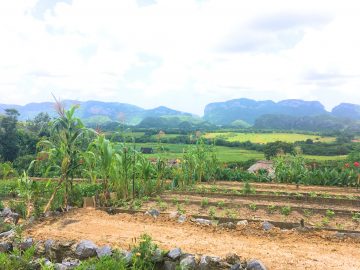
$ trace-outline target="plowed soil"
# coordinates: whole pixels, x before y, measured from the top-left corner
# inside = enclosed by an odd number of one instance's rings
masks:
[[[334,195],[349,195],[360,196],[360,189],[352,188],[337,187],[323,186],[309,186],[301,185],[297,186],[293,184],[266,183],[251,183],[252,187],[259,191],[270,191],[274,192],[278,191],[293,192],[299,192],[308,193],[312,192],[324,194],[323,193]],[[243,189],[243,182],[229,181],[216,181],[215,185],[219,188],[234,189]],[[203,183],[198,186],[213,186],[213,183]]]
[[[263,261],[269,269],[281,269],[285,270],[294,269],[360,269],[360,242],[350,239],[340,240],[330,237],[335,233],[321,232],[314,232],[282,231],[276,228],[268,232],[263,231],[258,225],[251,225],[233,230],[227,230],[197,225],[190,222],[180,224],[166,217],[153,218],[142,214],[133,215],[125,214],[110,215],[99,210],[83,209],[78,209],[65,214],[59,217],[47,220],[37,224],[26,231],[27,235],[39,240],[51,239],[62,240],[75,240],[90,239],[99,245],[108,244],[112,246],[127,249],[133,244],[134,239],[145,233],[149,234],[161,248],[166,249],[177,247],[181,247],[183,251],[191,253],[224,256],[230,252],[234,252],[244,258],[257,258]]]

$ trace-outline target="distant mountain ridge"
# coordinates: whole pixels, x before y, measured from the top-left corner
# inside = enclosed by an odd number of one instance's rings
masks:
[[[86,123],[94,123],[99,122],[101,123],[113,121],[124,122],[131,125],[137,125],[144,119],[148,117],[179,116],[193,116],[192,114],[175,110],[162,106],[151,109],[145,109],[131,104],[114,102],[90,101],[63,100],[63,102],[66,108],[76,104],[81,105],[76,115],[79,117]],[[23,106],[18,105],[0,104],[0,113],[3,113],[5,109],[12,108],[17,109],[20,114],[19,120],[25,120],[34,118],[39,112],[46,112],[52,117],[56,116],[56,113],[53,102],[43,102],[39,103],[30,103]]]
[[[257,119],[261,119],[263,127],[266,123],[264,116],[271,115],[281,115],[297,117],[328,116],[356,120],[360,120],[360,105],[347,103],[342,103],[333,108],[331,112],[327,111],[319,101],[307,101],[296,99],[290,99],[277,102],[270,100],[257,101],[252,99],[242,98],[221,102],[217,102],[206,105],[203,118],[192,114],[176,110],[163,106],[151,109],[145,109],[135,105],[125,103],[96,101],[92,100],[88,101],[64,100],[64,105],[68,107],[73,104],[80,104],[77,114],[87,124],[93,124],[117,121],[132,125],[137,125],[141,123],[146,126],[160,118],[166,118],[168,119],[161,119],[164,123],[177,122],[173,119],[183,120],[190,123],[194,123],[207,122],[214,125],[219,125],[239,127],[247,127],[255,124]],[[47,112],[51,116],[56,116],[53,102],[42,102],[38,103],[30,103],[23,106],[19,105],[0,104],[0,113],[3,113],[6,108],[13,108],[18,110],[20,114],[19,120],[26,120],[34,117],[41,112]]]
[[[263,115],[272,114],[277,114],[293,116],[311,116],[324,114],[328,114],[323,105],[318,101],[307,101],[292,99],[276,102],[269,100],[261,101],[257,101],[250,99],[242,98],[240,99],[236,99],[223,102],[210,103],[205,108],[204,115],[204,119],[214,124],[222,125],[231,123],[238,120],[242,120],[250,124],[254,124],[256,119]]]

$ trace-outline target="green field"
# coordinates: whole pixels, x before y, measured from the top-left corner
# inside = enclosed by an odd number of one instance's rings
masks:
[[[215,146],[215,149],[217,156],[221,162],[235,162],[244,161],[252,159],[260,160],[265,159],[264,154],[261,152],[241,149],[236,147]],[[142,147],[149,147],[153,148],[155,153],[146,155],[149,157],[157,157],[160,155],[165,158],[170,159],[174,159],[181,158],[184,152],[190,146],[185,144],[160,144],[160,145],[167,150],[164,152],[159,152],[158,149],[159,144],[153,143],[137,143],[136,147],[138,151]],[[304,155],[305,158],[319,161],[330,160],[335,160],[344,159],[346,156],[316,156]]]
[[[216,132],[214,133],[206,133],[203,137],[210,139],[219,138],[226,140],[230,142],[237,142],[235,141],[242,142],[249,141],[253,143],[259,143],[263,144],[278,141],[282,141],[292,143],[298,141],[305,141],[309,138],[315,142],[331,142],[335,141],[336,137],[323,137],[315,135],[304,134],[294,133],[246,133],[224,132]]]

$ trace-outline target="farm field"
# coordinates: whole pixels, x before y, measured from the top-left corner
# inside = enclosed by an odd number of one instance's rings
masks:
[[[316,135],[307,134],[289,133],[247,133],[225,132],[216,132],[212,133],[207,133],[203,136],[206,138],[211,139],[221,138],[230,142],[242,142],[249,141],[253,143],[258,143],[265,144],[270,142],[281,141],[291,143],[298,141],[305,141],[309,138],[315,142],[334,142],[336,137],[323,137]]]
[[[289,189],[284,185],[279,185],[273,184],[267,188],[266,185],[257,185],[251,186],[252,190],[250,194],[244,194],[244,187],[242,183],[231,183],[221,182],[214,185],[202,185],[187,191],[171,192],[163,194],[155,199],[144,203],[144,209],[159,207],[171,211],[179,210],[189,214],[215,217],[241,219],[268,220],[279,222],[299,223],[302,218],[305,222],[305,226],[316,228],[325,228],[355,230],[360,231],[359,215],[360,201],[359,194],[354,190],[345,193],[343,188],[335,188],[322,190],[321,187],[313,187],[313,189],[299,189],[296,193],[293,189]]]
[[[356,214],[360,203],[357,190],[344,188],[311,186],[301,186],[297,190],[295,185],[257,183],[250,186],[257,192],[253,194],[241,194],[244,187],[243,183],[222,181],[213,184],[201,184],[191,189],[165,192],[155,197],[143,198],[136,208],[122,207],[126,213],[118,212],[111,215],[103,211],[91,209],[76,209],[60,216],[37,222],[34,226],[25,231],[26,235],[38,240],[52,239],[66,241],[77,241],[83,239],[89,239],[100,245],[107,244],[121,248],[126,248],[143,233],[148,233],[161,248],[166,249],[178,246],[188,253],[224,256],[231,251],[245,258],[260,258],[269,269],[324,269],[330,265],[335,269],[360,269],[360,256],[357,251],[360,247],[359,238],[345,238],[336,231],[360,231],[360,214]],[[269,191],[275,190],[287,192],[287,195],[277,195],[278,199],[272,199],[269,193],[263,199],[260,190]],[[239,220],[248,220],[248,225],[239,225],[234,228],[220,227],[227,222],[232,220],[235,224]],[[177,222],[177,218],[170,218],[170,213],[177,212],[186,215],[187,219],[184,223]],[[149,209],[159,209],[162,213],[156,218],[142,214]],[[214,225],[199,225],[191,217],[212,220]],[[265,219],[276,226],[268,232],[261,226]],[[306,200],[307,196],[314,198],[313,191],[320,200]],[[345,195],[352,194],[353,205],[349,204],[349,199]],[[295,189],[304,196],[296,196]],[[303,218],[305,227],[299,225]],[[280,264],[274,257],[282,258]],[[327,194],[326,198],[320,194]]]
[[[238,164],[229,164],[233,162],[265,159],[262,153],[233,147],[209,146],[205,140],[198,139],[196,144],[142,143],[122,143],[122,138],[115,134],[112,140],[103,134],[88,130],[75,116],[76,106],[67,111],[59,109],[59,117],[51,123],[51,131],[47,138],[39,136],[35,155],[20,156],[17,162],[1,162],[0,201],[0,268],[6,264],[5,270],[28,269],[35,260],[48,260],[46,269],[62,269],[69,264],[76,264],[76,270],[91,269],[164,269],[169,262],[172,269],[204,269],[204,264],[217,264],[212,269],[259,269],[251,265],[261,265],[260,269],[321,269],[330,265],[338,269],[358,269],[360,264],[358,249],[360,244],[360,198],[358,193],[360,165],[358,157],[351,152],[345,161],[315,163],[289,151],[273,158],[272,168],[260,167],[259,172],[249,172],[244,167],[254,161]],[[307,156],[307,159],[325,160],[329,157]],[[171,255],[170,248],[175,248],[176,257]],[[107,253],[104,259],[99,255],[103,251]],[[36,253],[42,246],[46,252]],[[236,252],[231,257],[225,255],[230,252]],[[256,166],[271,165],[259,162]],[[344,156],[331,157],[339,160]],[[140,151],[142,147],[153,148]],[[99,249],[99,245],[110,245]],[[266,149],[258,145],[256,149]]]
[[[257,160],[261,160],[265,159],[264,153],[260,152],[251,150],[247,150],[234,147],[219,146],[215,146],[216,155],[220,162],[236,162],[245,161],[253,159]],[[160,156],[169,159],[174,159],[181,158],[189,145],[185,144],[168,144],[162,143],[160,146],[165,148],[165,151],[160,153]],[[346,158],[346,156],[323,156],[303,155],[306,159],[319,161],[332,160],[340,160]],[[158,157],[159,153],[156,153],[159,146],[160,145],[156,143],[136,143],[137,150],[140,150],[141,147],[149,147],[153,148],[155,153],[146,155],[149,157]],[[130,147],[133,144],[129,144]]]

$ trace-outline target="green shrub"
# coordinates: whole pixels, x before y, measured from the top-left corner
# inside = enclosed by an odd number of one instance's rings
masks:
[[[257,209],[257,205],[255,203],[251,203],[250,205],[249,203],[249,207],[252,211],[256,211]]]
[[[223,201],[219,201],[217,204],[217,205],[219,208],[223,208],[225,206],[225,202]]]
[[[210,207],[208,212],[210,217],[214,218],[216,214],[216,209],[213,205],[212,207]]]
[[[276,205],[269,205],[267,208],[269,213],[273,214],[274,213],[276,212]]]
[[[185,214],[186,210],[185,212],[184,205],[182,204],[177,204],[177,209],[178,213],[183,214]]]
[[[327,211],[326,209],[326,217],[331,218],[333,218],[335,216],[335,212],[332,210],[328,209]]]
[[[11,210],[17,213],[23,218],[27,217],[26,216],[27,210],[25,202],[21,201],[16,201],[13,200],[9,201],[9,206]]]
[[[357,213],[353,213],[352,216],[352,220],[359,222],[360,222],[360,212],[355,212]]]
[[[285,206],[281,208],[281,214],[286,215],[284,216],[288,216],[291,212],[292,210],[290,206]]]
[[[134,254],[132,260],[132,267],[133,269],[142,270],[154,269],[155,265],[154,261],[153,263],[153,258],[156,253],[156,251],[158,248],[156,244],[152,242],[152,240],[150,236],[146,234],[145,234],[140,237],[139,245],[134,247],[132,250],[133,254]]]
[[[208,198],[204,198],[202,199],[200,205],[201,203],[201,207],[206,208],[204,207],[208,206],[209,202],[209,199]]]
[[[165,202],[160,202],[158,205],[161,211],[165,211],[168,207],[168,204]]]
[[[250,183],[247,180],[244,184],[244,186],[242,190],[242,193],[247,195],[250,194],[254,194],[256,193],[255,189],[251,187]]]

